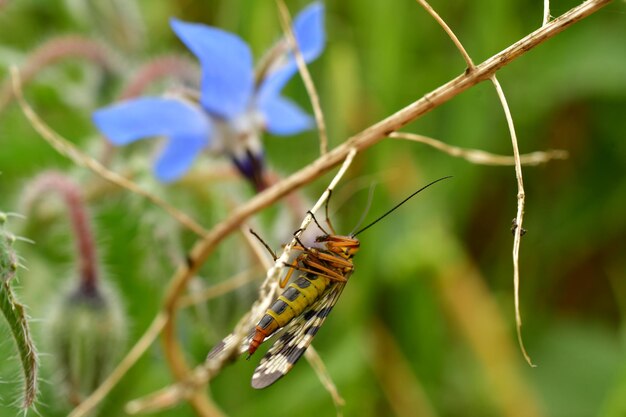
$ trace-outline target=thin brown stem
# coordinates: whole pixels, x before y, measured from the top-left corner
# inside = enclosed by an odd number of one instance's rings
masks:
[[[510,133],[515,161],[515,172],[518,186],[517,199],[517,212],[515,224],[513,251],[514,289],[515,313],[517,336],[519,345],[525,359],[530,366],[535,367],[525,348],[521,331],[522,322],[519,304],[519,283],[520,279],[519,268],[519,254],[522,231],[522,227],[525,199],[525,195],[520,157],[517,138],[511,113],[505,96],[501,86],[494,74],[491,79],[495,87],[504,111]]]
[[[543,16],[542,25],[546,25],[550,20],[551,17],[550,12],[550,0],[544,0],[544,5]]]
[[[467,65],[469,71],[473,70],[475,66],[471,58],[460,41],[451,29],[447,24],[432,7],[428,4],[426,0],[415,0],[423,6],[428,13],[432,16],[448,35],[451,39],[463,57]]]
[[[479,149],[470,149],[449,145],[436,139],[416,134],[401,132],[395,132],[389,135],[390,138],[414,141],[428,145],[445,153],[451,156],[462,158],[472,163],[483,165],[502,166],[511,166],[515,165],[515,158],[512,156],[493,154]],[[561,159],[567,159],[569,153],[564,150],[548,150],[546,151],[539,151],[520,155],[520,161],[522,165],[527,165],[532,166],[546,163],[552,160]]]
[[[308,68],[298,45],[291,26],[291,18],[288,10],[283,0],[276,1],[280,14],[281,25],[287,40],[293,53],[301,76],[310,99],[319,133],[320,147],[320,153],[323,157],[328,151],[328,141],[326,125],[321,107],[320,100]]]
[[[490,78],[495,87],[505,114],[513,146],[513,154],[516,175],[518,186],[518,205],[513,253],[514,279],[514,286],[516,323],[518,342],[524,357],[530,366],[534,366],[524,346],[521,331],[521,316],[519,308],[519,247],[521,235],[525,196],[522,178],[521,161],[518,146],[517,138],[511,113],[504,93],[494,73]],[[468,64],[471,71],[474,68],[471,59],[458,39],[450,28],[424,0],[417,1],[424,6],[443,28],[453,41]]]

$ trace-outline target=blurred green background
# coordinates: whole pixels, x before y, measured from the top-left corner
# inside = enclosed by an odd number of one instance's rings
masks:
[[[527,366],[515,341],[511,221],[516,211],[516,182],[513,168],[474,165],[417,143],[387,140],[358,155],[330,205],[339,231],[349,234],[365,209],[369,185],[377,185],[367,220],[375,217],[429,181],[449,174],[455,177],[428,190],[363,235],[353,278],[314,343],[346,403],[342,413],[347,416],[626,416],[626,344],[624,318],[626,311],[626,110],[626,3],[614,3],[523,56],[497,73],[512,110],[522,153],[550,149],[567,149],[570,158],[523,170],[527,201],[520,265],[524,341],[537,368]],[[89,154],[99,159],[104,145],[90,121],[90,111],[111,103],[141,66],[159,55],[176,53],[193,59],[167,26],[170,16],[214,25],[239,34],[259,57],[281,34],[275,3],[252,1],[11,0],[0,3],[0,76],[4,87],[0,111],[0,210],[27,214],[28,220],[11,219],[8,228],[36,244],[17,244],[27,270],[21,269],[17,291],[34,319],[32,325],[42,362],[39,413],[46,416],[63,416],[72,408],[63,400],[47,345],[47,324],[57,296],[73,277],[75,255],[66,217],[57,197],[47,194],[28,214],[18,202],[30,179],[46,169],[61,170],[81,184],[87,196],[97,238],[99,255],[109,283],[118,290],[129,330],[125,352],[139,338],[158,310],[167,281],[196,238],[143,199],[111,186],[59,155],[38,136],[7,93],[9,65],[24,66],[38,46],[60,35],[79,35],[108,45],[112,67],[79,57],[64,58],[36,72],[24,89],[26,97],[45,121]],[[319,91],[332,147],[463,72],[465,64],[443,31],[414,0],[352,0],[326,3],[327,49],[309,68]],[[302,360],[288,376],[266,390],[254,391],[248,383],[260,355],[226,368],[211,384],[212,396],[225,413],[235,416],[335,415],[335,406],[308,364]],[[169,186],[158,184],[151,176],[152,141],[115,153],[110,167],[119,172],[133,171],[135,181],[212,227],[253,195],[247,184],[231,176],[216,180],[211,171],[224,168],[226,162],[203,157],[190,177]],[[431,3],[462,40],[475,62],[481,62],[540,26],[543,2],[478,0]],[[484,82],[404,128],[458,146],[511,155],[510,139],[503,113],[492,85]],[[179,338],[191,363],[198,364],[255,299],[258,281],[225,296],[181,311],[178,321]],[[97,410],[101,416],[122,416],[125,403],[173,382],[160,346],[156,342]],[[204,266],[192,289],[211,286],[257,264],[240,234],[228,238]],[[312,132],[292,138],[264,138],[270,167],[283,177],[319,157],[317,135]],[[19,370],[8,331],[1,330],[0,416],[15,415],[20,388]],[[274,249],[286,242],[299,221],[280,202],[256,216],[251,223]],[[317,199],[329,181],[331,173],[299,191],[306,204]],[[292,80],[285,92],[310,111],[310,105],[300,79]],[[578,3],[570,0],[552,3],[552,16],[558,16]],[[189,405],[158,413],[165,417],[195,415]],[[168,80],[149,86],[151,94],[165,91]],[[293,15],[308,2],[288,1]]]

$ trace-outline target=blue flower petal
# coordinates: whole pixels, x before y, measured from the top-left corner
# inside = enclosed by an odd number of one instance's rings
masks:
[[[200,101],[203,107],[208,111],[224,118],[229,119],[244,111],[250,100],[254,85],[254,72],[251,52],[247,44],[237,36],[216,28],[200,24],[192,24],[173,19],[170,23],[173,30],[183,43],[194,53],[201,63],[202,69],[201,94]]]
[[[279,96],[280,93],[286,84],[298,70],[296,63],[288,63],[279,70],[270,74],[263,80],[258,92],[258,100],[262,101],[271,100],[275,97]]]
[[[315,2],[300,12],[296,17],[293,24],[293,30],[295,34],[297,42],[304,59],[308,64],[319,56],[323,50],[325,45],[324,16],[324,5],[319,2]]]
[[[145,97],[127,101],[95,111],[92,116],[93,121],[100,131],[115,145],[126,145],[142,138],[154,136],[167,136],[172,137],[181,135],[195,137],[206,146],[211,135],[212,127],[209,118],[198,108],[181,100]]]
[[[311,62],[317,58],[323,50],[326,42],[324,26],[324,5],[319,2],[315,2],[306,8],[297,15],[293,24],[293,30],[301,53],[306,63]],[[259,96],[265,97],[278,95],[285,85],[298,70],[296,61],[294,56],[290,52],[288,61],[280,68],[267,76],[260,87]]]
[[[206,145],[195,136],[179,135],[172,136],[165,146],[155,165],[154,170],[156,177],[163,182],[171,182],[177,180],[189,170],[193,162]]]
[[[265,119],[266,127],[267,131],[275,135],[284,136],[296,134],[310,129],[314,126],[314,121],[311,116],[307,114],[295,104],[286,98],[280,96],[276,96],[271,99],[260,102],[259,107]]]
[[[162,181],[167,182],[177,179],[187,171],[197,154],[208,145],[211,138],[212,128],[211,122],[205,113],[197,107],[180,100],[159,98],[139,98],[93,112],[93,121],[103,134],[115,145],[125,145],[140,139],[153,136],[167,136],[169,139],[155,167],[156,176]]]

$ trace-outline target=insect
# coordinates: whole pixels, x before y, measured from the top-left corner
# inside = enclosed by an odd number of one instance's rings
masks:
[[[321,247],[307,247],[298,238],[294,249],[300,252],[293,262],[287,265],[290,269],[280,284],[282,288],[287,287],[283,292],[271,305],[258,323],[241,343],[239,349],[239,354],[248,353],[248,359],[263,342],[282,329],[282,333],[261,360],[254,372],[251,383],[252,387],[258,389],[267,387],[289,372],[306,350],[335,305],[354,270],[352,259],[361,246],[356,236],[374,225],[421,191],[438,182],[449,177],[444,177],[430,183],[416,191],[370,224],[347,236],[336,235],[327,215],[327,223],[332,233],[326,232],[313,216],[314,221],[324,234],[316,237],[315,242]],[[215,358],[237,339],[231,333],[209,352],[207,359]],[[301,274],[287,286],[295,270]]]

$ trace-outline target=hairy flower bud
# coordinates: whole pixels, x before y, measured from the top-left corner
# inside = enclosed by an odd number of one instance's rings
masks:
[[[71,404],[77,404],[89,394],[95,390],[111,371],[118,358],[126,338],[126,319],[119,297],[113,289],[106,285],[104,280],[97,287],[73,286],[70,291],[63,292],[53,307],[51,312],[48,339],[50,352],[54,359],[57,375],[62,381],[65,395]]]

